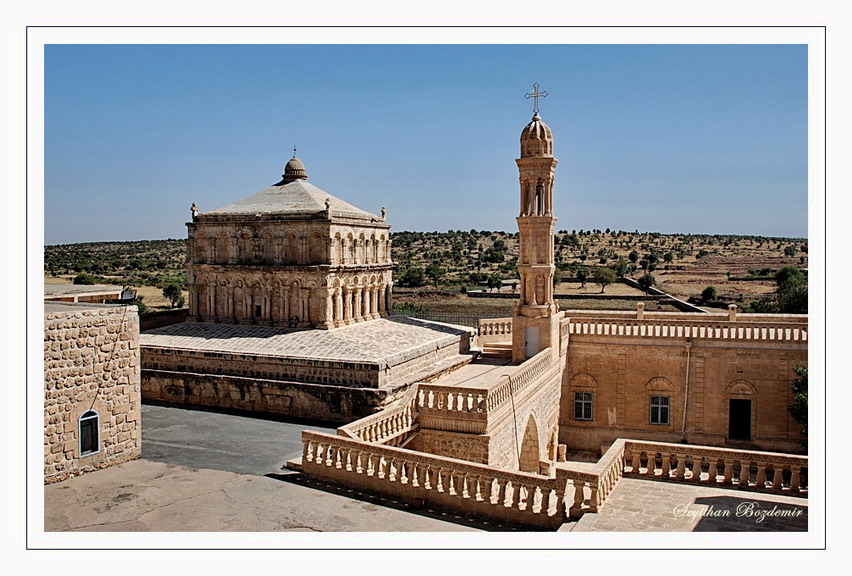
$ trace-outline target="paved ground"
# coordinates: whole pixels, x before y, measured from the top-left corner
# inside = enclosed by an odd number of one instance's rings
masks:
[[[307,428],[328,431],[332,429],[228,414],[145,405],[143,409],[143,459],[76,477],[57,484],[45,486],[45,531],[371,531],[394,532],[516,531],[526,527],[488,523],[440,511],[410,509],[409,504],[313,480],[281,469],[285,460],[301,454],[300,430]]]
[[[250,353],[254,355],[308,358],[338,361],[375,362],[400,354],[406,354],[435,349],[436,345],[455,339],[471,329],[398,316],[394,316],[332,330],[290,330],[285,328],[192,322],[176,324],[143,332],[141,338],[141,345],[236,353]]]
[[[440,511],[411,509],[407,503],[321,482],[280,469],[286,460],[301,454],[300,430],[331,430],[327,428],[229,414],[144,405],[143,410],[143,459],[45,486],[45,531],[380,531],[384,532],[527,531],[527,527],[486,522]],[[807,500],[798,498],[624,477],[598,514],[587,514],[579,522],[565,524],[559,531],[728,531],[807,530]],[[775,516],[759,516],[777,505]]]
[[[576,532],[664,531],[668,532],[691,531],[807,531],[808,511],[806,499],[775,494],[769,494],[632,478],[622,478],[599,513],[584,515],[578,523],[565,526]]]

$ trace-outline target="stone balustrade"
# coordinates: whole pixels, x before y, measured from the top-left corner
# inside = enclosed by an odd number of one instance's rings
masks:
[[[302,472],[311,476],[396,497],[423,501],[456,511],[512,522],[554,529],[569,517],[577,518],[586,513],[595,513],[604,505],[621,478],[628,475],[740,489],[778,491],[791,495],[807,496],[808,457],[796,455],[623,439],[617,439],[596,463],[558,462],[552,476],[505,470],[467,461],[366,442],[357,439],[303,430]]]
[[[788,454],[632,440],[624,440],[625,467],[629,474],[642,476],[744,489],[767,491],[782,491],[791,495],[807,495],[807,479],[808,457]]]
[[[571,317],[568,323],[568,331],[570,335],[588,335],[593,336],[667,338],[699,338],[744,341],[760,341],[800,343],[807,343],[807,322],[796,324],[786,322],[782,323],[771,322],[712,320],[699,318],[695,320],[669,319],[604,318],[579,318]]]
[[[385,409],[377,413],[358,420],[342,427],[337,429],[338,435],[361,440],[367,442],[398,446],[405,443],[418,428],[416,420],[416,402],[418,390],[415,384],[406,393],[397,405]]]
[[[512,338],[512,317],[507,318],[496,318],[480,319],[478,322],[478,341],[480,346],[484,346],[495,343],[500,343],[511,342]]]
[[[550,380],[541,378],[553,365],[550,348],[546,348],[516,368],[514,373],[507,378],[486,381],[478,386],[444,386],[430,383],[420,384],[417,399],[417,408],[420,417],[428,421],[430,428],[480,434],[486,432],[490,416],[508,404],[510,399],[527,390],[534,384],[547,384]]]
[[[554,529],[565,521],[565,479],[499,469],[458,459],[444,457],[315,432],[303,431],[302,469],[305,474],[354,487],[412,500],[418,500],[449,509],[504,521]]]

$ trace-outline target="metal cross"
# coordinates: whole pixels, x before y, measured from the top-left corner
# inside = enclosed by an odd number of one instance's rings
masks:
[[[539,111],[539,103],[538,101],[539,97],[547,97],[548,95],[547,91],[541,92],[538,91],[539,83],[535,82],[534,85],[534,89],[532,93],[528,93],[523,96],[527,99],[534,98],[534,114],[537,114]]]

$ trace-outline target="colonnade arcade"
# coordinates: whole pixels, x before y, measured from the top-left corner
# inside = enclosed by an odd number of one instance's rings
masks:
[[[203,275],[191,278],[189,319],[193,321],[267,325],[300,328],[314,326],[318,328],[334,328],[387,316],[392,308],[391,298],[392,286],[390,270],[375,274],[346,273],[338,275],[325,275],[312,278],[308,275],[277,275],[273,278],[255,277],[229,278],[225,275]]]

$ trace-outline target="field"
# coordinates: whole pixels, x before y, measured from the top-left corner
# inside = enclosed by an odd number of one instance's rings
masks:
[[[609,267],[637,279],[650,273],[660,289],[682,299],[696,298],[707,286],[715,286],[719,306],[727,302],[748,303],[776,291],[775,272],[788,265],[807,271],[807,239],[722,235],[664,234],[604,230],[560,230],[555,236],[555,258],[558,269],[557,294],[590,295],[600,293],[600,286],[591,280],[597,268]],[[490,289],[517,278],[518,234],[495,231],[452,231],[444,232],[400,232],[392,234],[395,286],[400,289],[395,297],[397,306],[449,314],[497,316],[511,314],[512,300],[463,297],[465,291]],[[136,287],[148,307],[165,308],[169,305],[161,290],[171,282],[186,288],[185,240],[166,240],[72,244],[45,247],[45,282],[71,282],[78,274],[90,274],[97,282]],[[633,300],[564,300],[561,307],[636,309]],[[623,284],[613,283],[606,287],[604,294],[631,296],[642,293]],[[649,303],[648,310],[668,309],[656,303]],[[585,273],[587,280],[583,288],[577,278]],[[415,290],[431,286],[432,290]]]

